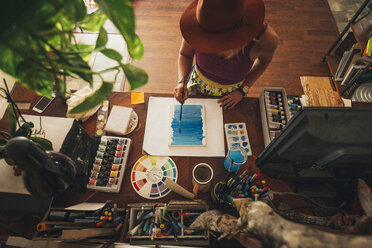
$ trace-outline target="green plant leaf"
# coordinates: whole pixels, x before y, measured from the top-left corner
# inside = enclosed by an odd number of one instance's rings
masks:
[[[0,148],[5,145],[8,141],[8,140],[1,138],[0,139]]]
[[[138,67],[128,64],[122,64],[122,67],[127,78],[130,84],[130,90],[132,91],[146,84],[148,80],[148,76],[146,72],[142,69]]]
[[[101,26],[100,30],[99,35],[96,41],[96,44],[95,49],[97,49],[105,46],[108,40],[108,36],[106,31],[103,26],[102,28]]]
[[[61,79],[57,77],[56,79],[55,86],[56,92],[56,96],[59,97],[63,98],[65,96],[66,90],[66,84],[64,80],[61,80]]]
[[[29,136],[31,130],[34,126],[35,125],[31,122],[26,122],[22,124],[20,128],[16,131],[14,137],[22,136],[27,137]]]
[[[91,109],[97,106],[103,102],[103,100],[107,99],[111,93],[113,88],[113,83],[104,81],[101,86],[93,95],[89,97],[83,102],[68,112],[72,114],[76,113],[80,113]]]
[[[103,49],[99,51],[107,57],[110,58],[119,62],[123,59],[120,53],[115,50],[111,49]]]
[[[89,64],[90,59],[92,54],[93,48],[93,46],[92,45],[82,44],[74,44],[71,48],[80,55],[83,60]]]
[[[84,2],[85,1],[77,0],[64,0],[63,3],[63,7],[61,10],[62,15],[63,15],[71,21],[73,22],[77,22],[83,20],[87,14],[86,8]]]
[[[53,84],[53,79],[51,78],[51,74],[48,70],[28,61],[20,62],[16,69],[17,77],[22,85],[27,88],[40,94],[47,97],[52,98]]]
[[[127,44],[128,51],[131,57],[137,60],[141,59],[144,53],[144,48],[142,42],[136,34],[135,31],[135,19],[132,4],[130,0],[97,0],[100,8],[107,16],[119,30],[124,38]]]
[[[99,31],[100,29],[104,24],[107,19],[107,16],[102,13],[101,14],[99,9],[98,11],[86,16],[84,20],[82,22],[78,24],[80,28],[90,31]]]
[[[13,110],[12,105],[9,105],[8,110],[9,127],[9,133],[11,137],[14,137],[16,133],[17,123],[17,118]]]
[[[69,55],[65,55],[65,59],[69,62],[65,63],[67,62],[60,60],[60,62],[66,66],[68,66],[68,70],[69,70],[76,74],[83,79],[88,82],[89,82],[91,86],[93,82],[93,77],[91,71],[91,69],[88,63],[82,59],[79,54],[67,54]]]
[[[16,54],[8,47],[0,43],[0,68],[6,73],[14,77],[17,77],[17,75],[15,71],[15,69],[20,61],[22,60],[22,58]]]
[[[33,2],[29,1],[18,0],[14,0],[12,1],[8,1],[2,2],[2,6],[0,9],[0,15],[2,20],[0,23],[0,38],[10,35],[10,33],[14,32],[15,27],[20,17],[21,17],[28,14],[27,13],[33,5]]]
[[[36,143],[43,147],[46,150],[53,150],[53,147],[51,141],[48,140],[44,138],[38,137],[30,137],[31,140]]]

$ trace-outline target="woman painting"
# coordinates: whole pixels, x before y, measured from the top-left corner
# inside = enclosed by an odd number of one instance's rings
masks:
[[[186,9],[180,18],[180,27],[183,38],[180,49],[178,63],[179,80],[174,92],[177,100],[181,103],[188,98],[188,89],[195,89],[203,94],[213,96],[220,96],[219,103],[225,109],[231,109],[246,96],[250,88],[266,69],[271,61],[279,40],[278,36],[272,28],[264,21],[265,9],[262,0],[194,0]],[[195,66],[192,65],[195,58]]]

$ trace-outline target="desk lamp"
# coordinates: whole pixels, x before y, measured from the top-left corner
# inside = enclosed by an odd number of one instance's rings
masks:
[[[7,144],[0,149],[0,159],[11,158],[16,165],[24,171],[23,176],[23,180],[26,188],[32,195],[40,197],[49,197],[58,195],[64,191],[74,182],[76,175],[76,167],[74,161],[67,156],[59,152],[47,151],[36,143],[25,137],[14,137]]]

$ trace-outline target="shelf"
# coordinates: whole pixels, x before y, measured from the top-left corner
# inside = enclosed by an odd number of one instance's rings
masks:
[[[367,43],[368,38],[368,34],[372,31],[372,17],[366,17],[361,20],[355,23],[351,24],[351,28],[354,34],[356,40],[358,44],[362,51],[364,51],[364,49]]]
[[[334,76],[337,70],[339,63],[341,59],[341,57],[333,54],[333,55],[326,56],[326,60],[327,64],[332,76]],[[337,82],[332,79],[331,80],[330,82],[333,89],[334,90],[338,92],[340,92],[340,86],[341,88],[340,82]]]
[[[339,63],[341,59],[341,57],[337,55],[333,55],[335,54],[327,56],[326,57],[326,61],[330,71],[332,75],[333,76],[334,76],[337,70]]]

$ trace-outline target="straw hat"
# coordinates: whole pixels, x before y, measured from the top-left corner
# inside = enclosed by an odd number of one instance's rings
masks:
[[[262,0],[194,0],[186,9],[183,13],[180,20],[180,29],[184,38],[194,49],[208,53],[214,53],[243,46],[256,37],[261,30],[264,19],[265,11],[264,5]]]

